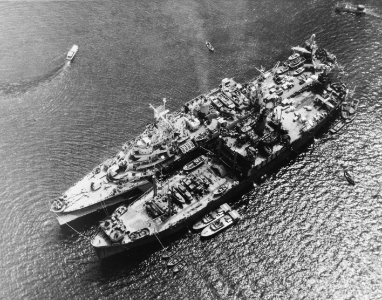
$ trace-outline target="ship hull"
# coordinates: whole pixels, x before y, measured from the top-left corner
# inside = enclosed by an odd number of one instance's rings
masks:
[[[209,202],[206,206],[199,210],[194,214],[189,217],[184,219],[176,224],[164,230],[159,232],[154,235],[150,235],[127,244],[117,244],[105,246],[101,247],[93,246],[98,257],[102,259],[112,256],[119,253],[127,251],[149,244],[155,243],[159,244],[159,241],[165,241],[171,236],[187,228],[187,226],[194,223],[204,216],[208,212],[217,208],[222,204],[231,200],[241,195],[247,187],[245,182],[244,184],[240,184],[234,187],[221,197]]]
[[[328,127],[330,123],[339,113],[339,106],[337,106],[323,119],[313,128],[307,132],[288,146],[271,155],[268,159],[261,164],[249,170],[249,175],[236,186],[232,188],[225,194],[221,197],[208,203],[205,207],[193,215],[173,226],[154,235],[150,235],[127,244],[117,244],[99,247],[92,245],[96,253],[99,258],[102,259],[112,256],[116,254],[149,244],[155,243],[159,243],[159,240],[164,241],[173,234],[185,229],[190,225],[197,221],[210,211],[216,208],[223,203],[236,200],[234,199],[239,197],[253,185],[253,181],[261,181],[264,175],[272,173],[290,160],[312,143],[314,137]]]
[[[60,213],[55,213],[58,222],[61,226],[75,221],[79,219],[97,212],[114,206],[120,203],[125,202],[130,202],[138,197],[151,188],[152,184],[149,182],[126,192],[117,196],[113,197],[101,202],[99,202],[91,206],[82,209],[69,212],[65,213],[66,212]]]

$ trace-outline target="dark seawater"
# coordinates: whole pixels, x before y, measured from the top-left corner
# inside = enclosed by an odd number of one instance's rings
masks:
[[[338,299],[382,299],[382,101],[382,18],[382,3],[378,0],[366,1],[371,14],[363,16],[333,13],[334,1],[268,0],[132,1],[128,0],[0,1],[0,230],[0,299]],[[96,219],[77,228],[83,235],[59,227],[47,204],[99,163],[116,153],[123,142],[139,133],[153,117],[148,103],[159,103],[165,96],[171,109],[177,109],[185,101],[218,85],[222,77],[234,77],[239,81],[249,80],[257,74],[255,67],[271,67],[276,61],[289,55],[290,47],[301,43],[315,32],[319,44],[336,54],[344,69],[343,79],[354,91],[353,97],[361,100],[357,118],[338,136],[322,134],[315,143],[242,199],[239,209],[244,217],[237,225],[208,241],[200,241],[199,236],[186,232],[174,239],[172,251],[180,251],[188,263],[188,270],[174,276],[166,271],[159,244],[137,254],[125,254],[101,263],[95,256],[88,240],[96,231]],[[80,50],[73,64],[66,66],[64,60],[66,51],[76,42]],[[343,177],[341,165],[347,165],[355,177],[356,186],[349,186]],[[209,53],[203,43],[210,40],[216,49],[214,54]]]

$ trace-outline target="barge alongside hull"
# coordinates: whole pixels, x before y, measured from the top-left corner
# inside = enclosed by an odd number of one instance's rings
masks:
[[[192,127],[199,132],[193,138],[194,148],[192,157],[184,155],[179,158],[176,167],[163,168],[164,177],[158,181],[154,178],[153,189],[127,206],[120,207],[109,217],[100,222],[100,232],[92,239],[92,245],[99,257],[104,258],[115,254],[151,243],[158,243],[191,224],[207,213],[222,204],[238,197],[256,181],[261,181],[262,178],[290,160],[313,141],[314,137],[327,128],[332,120],[338,116],[340,107],[345,100],[348,92],[344,84],[328,82],[329,74],[336,66],[336,58],[325,50],[318,48],[313,37],[305,43],[305,48],[297,47],[294,54],[282,65],[277,64],[272,70],[264,72],[257,78],[243,85],[237,83],[230,79],[223,79],[220,87],[185,104],[184,109],[185,113],[198,117],[200,125]],[[297,75],[295,71],[296,64],[302,68]],[[207,135],[205,139],[196,138],[203,134]],[[195,155],[202,156],[195,159]]]

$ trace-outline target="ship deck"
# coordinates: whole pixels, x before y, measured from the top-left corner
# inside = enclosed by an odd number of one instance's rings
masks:
[[[125,227],[128,233],[138,232],[145,228],[149,229],[151,235],[159,233],[170,228],[176,224],[190,217],[207,206],[209,202],[216,200],[214,193],[221,185],[226,184],[231,187],[233,180],[227,176],[223,178],[218,176],[211,169],[211,161],[206,161],[203,165],[194,170],[186,174],[183,172],[172,177],[165,181],[158,190],[158,196],[154,198],[154,193],[153,189],[129,205],[128,211],[118,217]],[[211,183],[208,189],[208,193],[199,198],[195,198],[188,204],[183,204],[182,207],[174,204],[174,214],[164,219],[160,217],[152,218],[147,212],[146,207],[146,203],[154,199],[163,207],[167,209],[168,202],[164,197],[162,202],[160,195],[166,195],[172,188],[177,186],[180,181],[193,176],[200,177],[202,174],[209,179]],[[98,247],[103,247],[111,245],[111,241],[102,234],[98,234],[92,243]],[[125,245],[132,242],[127,233],[120,243]]]

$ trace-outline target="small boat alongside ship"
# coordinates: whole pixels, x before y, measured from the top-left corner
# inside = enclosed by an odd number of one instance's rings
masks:
[[[356,112],[358,108],[359,102],[359,100],[354,100],[350,102],[348,102],[344,101],[341,106],[340,114],[340,118],[335,121],[329,131],[332,135],[333,134],[337,133],[355,119],[356,115]]]
[[[344,119],[346,123],[348,123],[354,120],[356,111],[357,111],[359,103],[359,101],[358,99],[350,102],[345,102],[342,104],[341,111],[341,117]]]
[[[240,219],[240,215],[236,210],[232,210],[227,213],[222,217],[217,219],[214,221],[209,225],[202,230],[201,235],[204,238],[213,236],[231,226],[236,223]]]
[[[200,230],[204,228],[213,222],[222,217],[231,210],[231,208],[228,204],[224,203],[217,209],[212,211],[203,217],[201,220],[194,224],[192,228],[195,230]]]
[[[70,63],[72,61],[77,53],[79,48],[78,45],[74,44],[68,52],[66,57],[66,61],[67,59]]]

